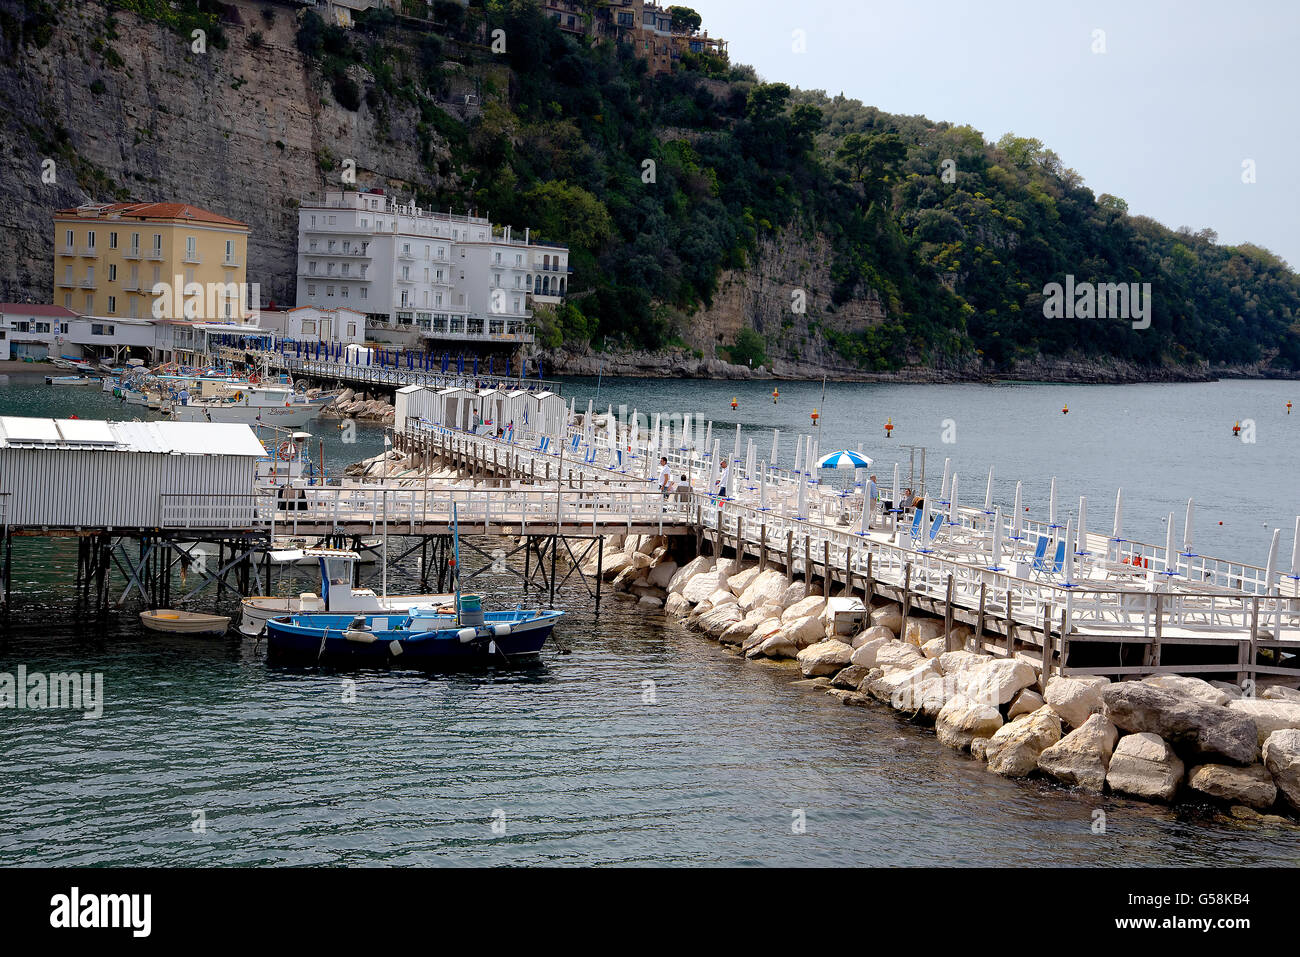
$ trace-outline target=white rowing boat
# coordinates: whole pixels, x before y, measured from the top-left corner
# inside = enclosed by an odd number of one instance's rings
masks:
[[[198,635],[224,635],[229,627],[230,617],[197,613],[171,609],[156,609],[140,612],[141,623],[147,629],[164,633]]]

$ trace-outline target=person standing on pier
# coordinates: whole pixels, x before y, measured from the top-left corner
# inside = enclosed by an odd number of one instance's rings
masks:
[[[669,466],[667,457],[661,456],[660,460],[659,479],[659,489],[666,500],[672,490],[672,486],[671,471]]]
[[[729,468],[728,461],[724,458],[721,463],[721,467],[717,481],[717,486],[716,493],[719,498],[726,498],[729,472]]]
[[[868,528],[874,522],[874,518],[879,502],[879,490],[877,482],[877,476],[873,474],[869,478],[867,492],[869,499],[869,509],[867,513],[867,522]]]

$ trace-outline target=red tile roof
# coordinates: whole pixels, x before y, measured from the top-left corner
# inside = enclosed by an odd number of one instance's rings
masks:
[[[63,318],[77,318],[80,314],[60,306],[47,304],[25,303],[0,303],[0,313],[9,314],[19,314],[35,316],[43,316]]]
[[[88,208],[96,208],[99,218],[113,217],[132,219],[166,219],[209,223],[247,228],[247,224],[214,213],[193,205],[177,203],[116,203],[99,205],[88,204]],[[78,208],[58,210],[55,218],[80,218]]]

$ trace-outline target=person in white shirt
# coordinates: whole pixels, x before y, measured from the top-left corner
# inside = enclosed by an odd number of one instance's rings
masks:
[[[717,481],[717,487],[716,494],[721,498],[726,498],[729,473],[729,468],[727,460],[723,459],[721,465],[721,469]]]
[[[659,488],[666,498],[671,489],[672,485],[671,471],[666,457],[661,457],[660,461],[659,478]]]

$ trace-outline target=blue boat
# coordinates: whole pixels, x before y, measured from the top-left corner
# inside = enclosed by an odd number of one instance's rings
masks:
[[[538,656],[563,612],[516,608],[512,611],[482,612],[474,596],[463,596],[459,617],[454,606],[410,608],[407,614],[363,615],[294,614],[268,620],[266,628],[270,656],[333,662],[395,663],[422,666],[506,662]]]

